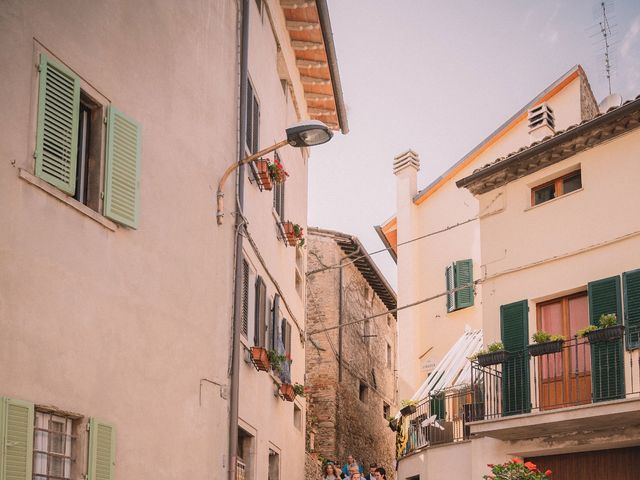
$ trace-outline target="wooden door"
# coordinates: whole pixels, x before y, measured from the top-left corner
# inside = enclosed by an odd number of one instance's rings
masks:
[[[589,324],[588,309],[588,301],[586,291],[573,295],[538,304],[537,309],[537,328],[553,335],[563,335],[566,339],[563,350],[559,353],[543,355],[536,358],[538,375],[540,409],[545,410],[587,403],[591,402],[591,366],[589,344],[583,339],[575,339],[576,332]]]

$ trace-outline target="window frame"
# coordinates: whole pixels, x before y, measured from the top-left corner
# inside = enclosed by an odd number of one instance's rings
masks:
[[[565,195],[582,189],[582,181],[581,168],[578,168],[543,183],[542,184],[531,187],[530,198],[530,206],[532,207],[540,205]],[[554,185],[554,196],[546,200],[536,203],[536,193],[552,185]],[[564,192],[564,181],[575,176],[580,176],[580,187],[569,192]]]

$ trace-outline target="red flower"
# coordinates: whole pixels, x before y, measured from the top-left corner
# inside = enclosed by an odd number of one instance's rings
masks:
[[[522,459],[521,459],[517,457],[514,457],[510,460],[514,463],[517,463],[521,464],[523,463]]]
[[[494,466],[494,464],[488,464],[486,465],[490,468],[493,468]]]
[[[551,477],[552,473],[552,471],[548,469],[549,470],[546,470],[544,474],[546,475],[544,476]]]
[[[536,465],[531,462],[528,462],[524,463],[524,466],[531,471],[535,471],[537,469]]]

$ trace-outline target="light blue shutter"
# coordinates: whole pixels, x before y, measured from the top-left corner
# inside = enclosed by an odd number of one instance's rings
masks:
[[[104,215],[121,224],[134,228],[138,227],[139,206],[140,161],[141,141],[141,126],[135,121],[111,106],[109,112],[107,142],[107,155],[105,171],[105,192]]]
[[[0,397],[0,480],[31,480],[32,475],[33,453],[34,405],[28,402]]]
[[[40,66],[39,91],[35,162],[35,175],[70,195],[75,195],[77,159],[78,123],[80,96],[80,85],[79,78],[67,69],[49,59],[46,55],[42,54],[40,58]]]
[[[89,424],[89,450],[88,473],[88,480],[113,480],[115,471],[115,428],[110,424],[91,418]]]

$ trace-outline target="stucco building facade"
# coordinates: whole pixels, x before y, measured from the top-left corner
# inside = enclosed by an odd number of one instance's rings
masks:
[[[276,152],[290,174],[285,193],[259,189],[250,164],[238,170],[223,190],[226,200],[222,225],[216,224],[216,186],[224,170],[236,160],[285,138],[284,127],[307,118],[324,120],[333,130],[347,132],[326,2],[311,2],[303,8],[270,0],[161,3],[116,1],[3,2],[0,8],[0,57],[7,67],[0,96],[5,106],[0,114],[0,213],[0,436],[9,446],[0,457],[1,478],[24,480],[54,478],[71,479],[200,478],[229,476],[250,479],[304,475],[304,401],[284,402],[276,392],[282,378],[254,369],[247,354],[251,345],[287,340],[292,381],[304,382],[304,253],[285,244],[281,222],[288,220],[306,226],[307,167],[311,150],[283,147]],[[235,410],[238,424],[237,451],[229,446]],[[239,362],[234,366],[234,324]]]
[[[383,313],[396,307],[395,294],[356,237],[343,233],[313,228],[308,233],[307,273],[307,320],[309,338],[306,349],[307,375],[307,424],[311,457],[333,460],[342,464],[350,453],[367,468],[369,463],[375,462],[386,468],[391,478],[395,464],[395,436],[388,426],[387,417],[397,412],[396,371],[396,346],[397,339],[396,320],[393,314]],[[362,322],[348,324],[376,314],[381,316]]]

